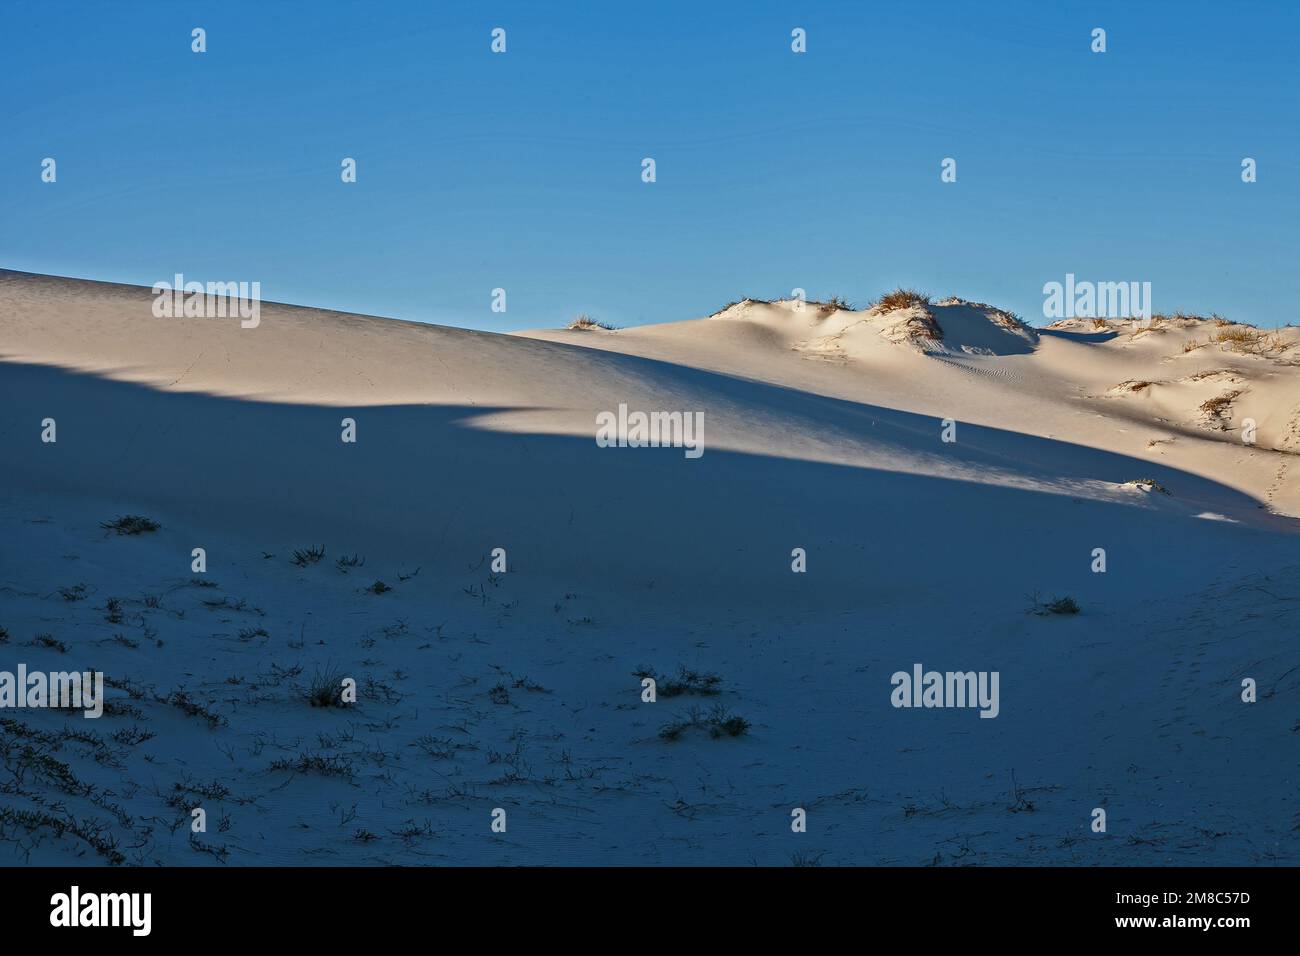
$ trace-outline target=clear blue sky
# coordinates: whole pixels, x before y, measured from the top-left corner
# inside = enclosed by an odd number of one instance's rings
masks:
[[[6,0],[0,38],[0,267],[150,285],[181,271],[190,279],[261,281],[263,298],[493,330],[560,325],[579,311],[621,325],[699,317],[742,295],[839,294],[859,303],[898,283],[995,303],[1042,322],[1042,285],[1073,271],[1079,279],[1152,281],[1155,311],[1197,310],[1268,325],[1300,320],[1300,2],[732,3],[211,2],[32,3]],[[490,29],[507,29],[508,53],[490,53]],[[358,159],[358,183],[340,182],[342,157]],[[790,52],[790,30],[808,30],[808,54]],[[1093,27],[1107,29],[1108,53],[1089,52]],[[57,158],[58,183],[40,182],[40,161]],[[207,29],[208,52],[190,52],[192,27]],[[491,313],[491,289],[507,289],[508,313]],[[940,183],[940,161],[957,159],[958,182]],[[1258,160],[1258,183],[1241,183],[1240,161]],[[658,182],[641,183],[642,157],[656,158]]]

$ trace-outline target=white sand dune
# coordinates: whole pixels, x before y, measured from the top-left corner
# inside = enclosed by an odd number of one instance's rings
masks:
[[[0,271],[0,437],[6,450],[0,502],[0,667],[96,668],[115,681],[119,712],[88,723],[99,743],[61,736],[68,714],[12,710],[6,768],[34,741],[91,788],[31,768],[0,803],[0,835],[19,858],[43,861],[214,862],[749,863],[1295,863],[1295,632],[1300,609],[1300,497],[1291,470],[1300,422],[1300,329],[1265,340],[1240,327],[1174,316],[1145,330],[1072,321],[1037,330],[992,307],[956,299],[890,312],[746,300],[704,319],[631,329],[489,334],[267,303],[255,330],[225,318],[154,318],[149,289]],[[890,675],[917,662],[941,670],[999,670],[1001,714],[892,708]],[[597,447],[596,415],[619,408],[704,413],[704,450]],[[669,674],[680,664],[721,676],[721,695],[641,701],[640,670]],[[734,740],[693,729],[669,742],[658,731],[697,705],[743,715],[752,727]],[[302,698],[313,673],[335,667],[364,689],[354,709],[312,708]],[[1031,594],[1075,596],[1083,613],[1062,617],[1025,614]],[[99,523],[121,514],[149,515],[162,530],[137,536],[108,534]],[[229,826],[190,840],[187,811],[200,802]],[[294,550],[324,544],[321,563],[295,567]],[[790,808],[809,809],[808,833],[790,833]],[[138,743],[110,737],[135,725],[156,736]],[[1108,834],[1088,830],[1097,806],[1111,814]],[[190,573],[192,548],[207,549],[207,574]],[[511,816],[506,835],[488,830],[495,807]],[[1258,703],[1239,700],[1244,677],[1259,682]],[[492,574],[488,553],[507,550],[508,572]],[[791,573],[793,548],[807,550],[807,573]],[[356,420],[357,442],[339,440],[344,417]],[[57,421],[57,443],[41,442],[42,420]],[[1091,572],[1095,548],[1107,551],[1107,573]],[[956,442],[940,441],[944,418],[956,421]]]
[[[1277,476],[1292,460],[1267,451],[1295,452],[1300,434],[1300,327],[1257,335],[1275,350],[1262,355],[1260,343],[1216,342],[1215,338],[1256,331],[1203,319],[1158,317],[1149,330],[1124,321],[1096,327],[1091,320],[1069,320],[1035,331],[994,308],[951,298],[926,309],[848,311],[809,303],[744,301],[702,320],[605,332],[543,331],[523,333],[526,337],[636,355],[742,376],[845,399],[1000,428],[1109,451],[1203,475],[1251,497],[1278,514],[1300,515],[1300,487]],[[917,335],[918,316],[929,312],[942,337]],[[1201,405],[1224,395],[1230,398],[1220,414],[1209,415]],[[1247,418],[1257,423],[1253,445],[1242,442],[1240,429]]]

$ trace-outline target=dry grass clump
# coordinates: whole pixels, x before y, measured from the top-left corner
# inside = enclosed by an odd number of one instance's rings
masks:
[[[722,705],[718,703],[707,714],[699,708],[692,708],[686,717],[671,721],[660,729],[659,736],[663,741],[673,742],[681,739],[686,731],[694,729],[707,731],[711,738],[738,737],[745,735],[753,726],[747,719],[733,714]]]
[[[323,557],[325,553],[325,546],[310,546],[304,549],[296,549],[293,554],[292,562],[295,566],[302,567],[306,567],[318,563]]]
[[[579,315],[568,324],[567,330],[599,330],[614,331],[617,327],[595,320],[585,313]]]
[[[1168,331],[1168,325],[1171,320],[1170,316],[1159,314],[1153,314],[1150,319],[1145,321],[1139,317],[1134,317],[1131,321],[1130,338],[1136,337],[1151,332],[1163,333]]]
[[[909,317],[906,321],[904,326],[907,336],[913,340],[919,340],[937,342],[941,342],[943,338],[942,328],[930,313],[926,312],[920,315]]]
[[[1054,597],[1048,600],[1041,600],[1037,591],[1030,596],[1031,605],[1026,612],[1040,616],[1059,615],[1072,615],[1079,614],[1081,609],[1076,600],[1071,596],[1067,595]]]
[[[660,676],[652,667],[639,667],[634,673],[636,677],[654,679],[658,687],[658,696],[668,698],[684,695],[715,696],[721,692],[722,679],[717,673],[696,671],[681,664],[676,677]]]
[[[345,707],[346,703],[343,698],[343,684],[344,676],[341,671],[333,667],[323,669],[317,669],[305,694],[306,699],[312,707]]]
[[[117,517],[111,521],[100,523],[101,528],[123,535],[136,535],[159,530],[161,526],[155,521],[147,517],[138,515],[126,515]]]
[[[1209,414],[1216,415],[1220,414],[1231,405],[1232,401],[1240,394],[1240,391],[1233,391],[1207,400],[1201,404],[1200,409]]]
[[[918,306],[928,306],[932,301],[928,294],[912,289],[905,289],[900,287],[881,295],[871,306],[881,312],[886,312]]]
[[[853,304],[843,297],[838,295],[832,295],[829,299],[815,303],[828,310],[833,310],[854,311]]]
[[[1250,327],[1242,325],[1224,326],[1212,335],[1212,340],[1218,343],[1239,346],[1254,345],[1260,338],[1262,333]]]
[[[1140,392],[1151,386],[1153,383],[1149,381],[1137,380],[1130,380],[1120,383],[1115,388],[1118,390],[1122,390],[1134,393]]]
[[[1290,346],[1278,333],[1268,333],[1249,326],[1237,324],[1230,324],[1219,328],[1211,337],[1211,341],[1232,351],[1264,357],[1277,356],[1285,353]]]
[[[1227,421],[1231,416],[1232,402],[1243,392],[1240,390],[1234,390],[1207,400],[1200,405],[1200,409],[1212,423],[1226,426]]]

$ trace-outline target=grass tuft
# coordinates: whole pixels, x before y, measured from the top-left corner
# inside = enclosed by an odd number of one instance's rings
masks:
[[[295,550],[292,559],[292,563],[299,567],[305,567],[318,563],[323,557],[325,553],[325,546],[312,546],[305,549]]]
[[[1030,613],[1040,616],[1061,615],[1075,615],[1080,613],[1081,609],[1076,600],[1070,596],[1055,596],[1049,600],[1045,601],[1040,600],[1037,593],[1031,596]]]
[[[871,306],[881,312],[886,312],[918,306],[928,306],[932,300],[928,294],[915,290],[900,287],[881,295]]]
[[[1138,478],[1125,483],[1132,484],[1145,488],[1150,491],[1154,491],[1168,495],[1173,495],[1166,487],[1151,478]]]
[[[738,737],[747,733],[752,726],[749,721],[738,715],[733,714],[723,705],[717,704],[706,714],[698,708],[692,708],[685,718],[674,720],[660,728],[659,735],[661,739],[670,742],[678,741],[688,730],[697,729],[707,731],[711,738]]]
[[[158,531],[161,527],[158,523],[147,517],[138,515],[125,515],[108,522],[101,522],[101,528],[123,535],[137,535],[142,533]]]
[[[614,331],[617,327],[595,320],[585,313],[579,315],[568,324],[567,330],[577,330],[588,331],[597,330]]]
[[[344,675],[338,669],[330,667],[323,670],[318,668],[312,678],[306,697],[312,707],[343,707],[347,706],[342,697]]]

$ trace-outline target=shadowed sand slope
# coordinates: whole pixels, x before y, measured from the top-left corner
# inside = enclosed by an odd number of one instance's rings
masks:
[[[773,863],[1294,862],[1294,636],[1300,559],[1283,447],[1293,376],[1285,356],[1171,347],[1205,328],[1187,323],[1139,336],[1115,329],[1029,330],[993,308],[953,299],[897,315],[746,301],[712,318],[636,330],[494,335],[265,303],[254,330],[231,319],[154,318],[147,289],[0,272],[0,623],[5,661],[100,668],[115,682],[92,744],[60,736],[65,714],[25,711],[4,739],[49,748],[86,786],[23,769],[0,810],[0,844],[19,861],[168,863]],[[914,664],[1001,672],[999,716],[892,708],[889,675]],[[619,408],[703,413],[704,455],[689,459],[682,448],[599,448],[596,415]],[[1261,443],[1243,445],[1231,407],[1200,423],[1183,413],[1213,387],[1251,395]],[[672,675],[680,665],[718,676],[717,694],[640,701],[642,674]],[[355,676],[362,694],[354,710],[308,705],[310,683],[322,673]],[[198,802],[229,826],[195,842],[181,825]],[[1083,610],[1060,618],[1025,613],[1036,599],[1070,594]],[[118,536],[101,524],[122,513],[155,518],[158,531]],[[745,724],[736,739],[709,735],[714,706]],[[1109,807],[1114,839],[1089,839],[1090,811]],[[792,806],[818,821],[802,844],[789,841]],[[484,839],[491,808],[510,809],[509,837]],[[1243,677],[1259,682],[1258,704],[1239,701]]]

